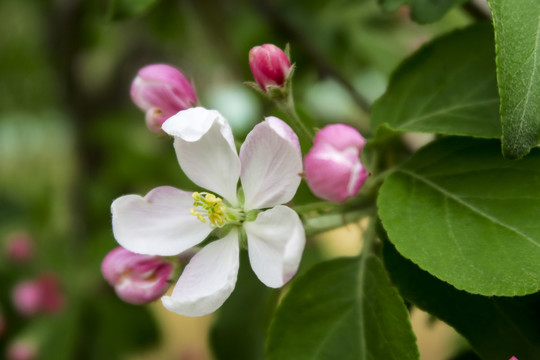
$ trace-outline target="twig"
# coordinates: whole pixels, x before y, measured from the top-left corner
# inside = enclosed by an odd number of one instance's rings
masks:
[[[285,19],[274,5],[267,0],[257,0],[260,11],[275,28],[285,33],[289,39],[293,42],[314,62],[321,72],[332,77],[348,91],[353,99],[364,112],[369,113],[370,109],[370,102],[360,94],[348,79],[335,68],[307,38],[299,29]]]

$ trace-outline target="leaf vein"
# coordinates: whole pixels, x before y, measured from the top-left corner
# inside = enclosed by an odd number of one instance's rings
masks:
[[[399,170],[399,171],[422,182],[443,194],[444,195],[481,216],[500,226],[505,228],[517,234],[535,246],[540,248],[540,244],[526,234],[511,226],[490,215],[486,213],[480,209],[467,202],[455,195],[449,192],[445,189],[434,183],[428,179],[420,175],[410,171],[403,169]]]

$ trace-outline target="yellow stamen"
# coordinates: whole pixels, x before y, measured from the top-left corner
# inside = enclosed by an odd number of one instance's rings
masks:
[[[197,208],[202,208],[199,212],[193,208],[190,211],[191,214],[196,216],[201,222],[206,223],[206,218],[210,219],[211,227],[223,227],[227,222],[227,207],[223,203],[222,199],[212,194],[194,192],[191,197],[195,200],[193,206]]]

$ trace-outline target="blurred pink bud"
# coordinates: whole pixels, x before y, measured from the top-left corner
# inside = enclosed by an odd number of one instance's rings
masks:
[[[107,254],[102,263],[102,272],[104,277],[114,288],[117,295],[126,302],[139,305],[151,302],[159,298],[167,291],[170,286],[169,280],[174,270],[174,264],[161,257],[133,253],[121,247],[118,247]]]
[[[290,62],[286,54],[279,48],[272,44],[263,44],[265,45],[253,47],[249,53],[249,61],[252,74],[262,90],[266,92],[269,86],[284,87],[291,68]]]
[[[32,259],[34,251],[34,245],[32,240],[28,234],[24,233],[17,233],[8,237],[6,244],[5,250],[7,258],[13,262],[22,263],[26,262]]]
[[[314,139],[314,145],[305,157],[305,177],[310,188],[315,195],[326,200],[337,203],[343,203],[349,198],[356,195],[368,176],[366,171],[360,159],[360,154],[366,142],[360,133],[352,127],[344,124],[333,124],[325,127],[317,133]]]
[[[181,71],[171,66],[164,64],[151,64],[140,69],[131,86],[130,93],[132,99],[136,105],[146,113],[146,122],[149,129],[155,132],[161,132],[161,124],[171,116],[182,110],[193,107],[198,103],[197,98],[194,88]]]
[[[6,319],[1,309],[0,310],[0,338],[3,336],[6,331],[7,326]]]
[[[508,360],[518,360],[518,358],[517,358],[514,356],[513,356]]]
[[[45,274],[34,280],[23,282],[17,285],[13,291],[12,298],[15,307],[22,315],[31,316],[40,313],[56,313],[63,309],[64,305],[64,297],[61,291],[59,282],[56,276],[51,274]]]
[[[32,360],[37,358],[37,349],[34,343],[30,341],[26,340],[16,340],[7,345],[6,356],[6,360]]]

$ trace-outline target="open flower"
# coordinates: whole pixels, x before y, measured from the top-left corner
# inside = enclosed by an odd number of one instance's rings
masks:
[[[167,186],[155,188],[145,196],[129,195],[118,198],[112,203],[113,229],[116,240],[129,251],[143,254],[167,256],[178,254],[200,243],[214,230],[218,240],[211,242],[196,254],[184,270],[171,295],[161,299],[167,309],[186,316],[200,316],[211,313],[221,306],[234,289],[238,271],[240,245],[247,246],[252,269],[264,284],[274,288],[281,287],[296,273],[305,243],[305,233],[298,215],[290,208],[282,205],[293,198],[301,180],[302,159],[297,136],[290,127],[278,118],[270,117],[258,125],[249,133],[238,155],[229,123],[217,112],[198,107],[179,112],[164,123],[163,130],[174,138],[174,145],[181,168],[193,182],[209,191],[191,193]],[[241,189],[236,191],[240,179]]]

